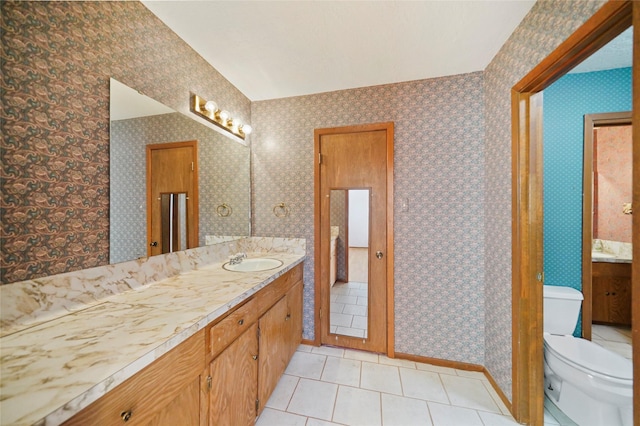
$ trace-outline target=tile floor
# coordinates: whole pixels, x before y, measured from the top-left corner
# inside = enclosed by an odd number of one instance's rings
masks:
[[[367,338],[368,316],[368,285],[364,282],[337,282],[331,287],[330,296],[330,333]]]
[[[484,374],[389,358],[382,355],[338,348],[300,345],[257,422],[256,426],[275,426],[298,425],[302,426],[353,425],[373,426],[378,425],[488,426],[517,425]],[[630,329],[593,325],[593,340],[628,357],[631,353]],[[573,422],[545,397],[544,425],[576,426]]]
[[[628,359],[632,358],[632,348],[631,344],[632,340],[630,327],[622,327],[592,324],[592,341],[593,341],[610,350],[618,353]]]
[[[355,425],[372,426],[379,425],[488,426],[517,425],[484,374],[389,358],[385,356],[365,352],[329,347],[316,347],[300,345],[256,424],[262,426],[304,425],[309,426],[332,425]]]

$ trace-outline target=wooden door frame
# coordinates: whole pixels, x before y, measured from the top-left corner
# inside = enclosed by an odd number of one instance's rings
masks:
[[[591,341],[592,336],[593,298],[592,289],[592,264],[593,216],[592,212],[593,196],[593,191],[588,189],[593,186],[593,157],[594,153],[593,142],[593,130],[598,127],[624,125],[630,125],[632,121],[632,111],[617,112],[593,114],[585,114],[584,119],[584,150],[583,173],[583,207],[582,216],[583,222],[582,239],[582,292],[584,296],[582,307],[582,337]]]
[[[632,25],[640,29],[640,3],[627,0],[608,2],[512,88],[512,316],[512,414],[519,423],[539,425],[544,423],[543,416],[544,393],[543,388],[542,283],[544,277],[537,278],[542,271],[542,243],[536,235],[541,235],[543,225],[541,211],[542,187],[542,135],[539,128],[542,118],[542,109],[534,105],[536,95],[544,90],[574,67]],[[640,31],[634,31],[633,74],[633,109],[636,116],[640,110]],[[634,205],[640,197],[640,126],[633,126]],[[636,231],[633,238],[634,253],[632,287],[633,294],[640,294],[640,232]],[[634,348],[640,348],[640,297],[633,301],[632,339]],[[640,367],[640,350],[634,350],[634,407],[640,406]],[[633,229],[640,229],[640,216],[633,217]],[[640,409],[635,409],[634,414],[635,423],[640,425]]]
[[[317,346],[321,345],[321,320],[320,316],[321,298],[321,226],[320,169],[320,140],[321,136],[332,134],[366,132],[386,130],[386,170],[387,198],[386,202],[387,214],[387,233],[386,274],[387,290],[386,294],[387,324],[387,339],[386,348],[388,357],[395,357],[394,342],[394,247],[394,234],[393,230],[394,216],[393,178],[394,174],[394,122],[389,122],[381,123],[358,125],[342,127],[318,129],[314,129],[314,261],[314,339],[313,344]]]
[[[198,140],[152,144],[146,145],[146,182],[147,204],[147,251],[149,254],[149,245],[151,241],[152,227],[151,222],[152,214],[151,210],[152,200],[151,182],[152,164],[151,157],[154,150],[190,147],[193,149],[193,180],[194,190],[190,200],[191,201],[193,222],[191,227],[187,221],[187,248],[194,248],[199,246],[198,237],[199,239],[199,202],[198,163]]]

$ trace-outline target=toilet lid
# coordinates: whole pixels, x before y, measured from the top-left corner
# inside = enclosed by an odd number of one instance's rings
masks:
[[[632,380],[633,376],[633,369],[631,361],[593,342],[584,339],[571,336],[566,336],[545,334],[544,339],[546,346],[558,356],[569,363],[588,370],[595,373],[619,379],[628,380]]]

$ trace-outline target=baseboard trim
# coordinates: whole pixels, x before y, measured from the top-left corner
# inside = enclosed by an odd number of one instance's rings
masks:
[[[301,340],[301,344],[312,346],[320,346],[318,342],[315,341],[317,340],[303,339]]]
[[[412,361],[430,364],[445,367],[458,369],[468,371],[473,371],[484,372],[485,368],[481,365],[447,360],[416,355],[396,352],[394,357]]]

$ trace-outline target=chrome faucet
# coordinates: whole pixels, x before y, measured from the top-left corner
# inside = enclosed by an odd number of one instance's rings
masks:
[[[233,265],[238,264],[240,264],[244,258],[248,258],[247,257],[246,253],[242,252],[240,252],[232,256],[230,256],[229,260],[229,264]]]

